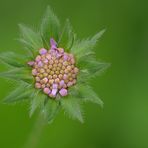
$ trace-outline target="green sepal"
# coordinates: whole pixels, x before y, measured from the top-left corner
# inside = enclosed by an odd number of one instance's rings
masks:
[[[0,77],[3,77],[7,79],[13,79],[17,81],[22,81],[32,84],[34,79],[33,80],[33,75],[32,77],[30,69],[26,68],[16,68],[9,71],[3,72],[0,73]]]
[[[42,90],[33,89],[35,90],[32,92],[31,98],[30,113],[30,118],[36,110],[38,108],[40,108],[42,110],[44,107],[45,101],[47,97],[47,95],[43,94],[44,93],[40,91]]]
[[[25,57],[21,55],[11,52],[2,52],[4,53],[0,53],[0,60],[8,66],[15,67],[24,67],[25,65]]]
[[[71,47],[71,51],[76,57],[77,62],[80,58],[86,54],[86,58],[87,56],[87,54],[91,52],[92,52],[92,50],[101,36],[102,36],[105,31],[106,30],[103,30],[101,31],[95,35],[91,38],[90,38],[80,41],[79,40],[75,41],[75,42],[72,48]]]
[[[23,101],[27,99],[29,99],[30,96],[32,92],[32,85],[29,85],[25,83],[20,82],[22,83],[16,86],[18,87],[14,90],[10,92],[10,94],[3,99],[3,103],[10,104],[11,104]]]
[[[69,52],[73,44],[74,40],[74,35],[72,27],[69,20],[67,19],[64,27],[62,31],[58,42],[58,46],[64,48],[65,51]]]
[[[87,69],[90,75],[91,74],[96,74],[97,73],[98,74],[107,69],[110,65],[109,63],[106,63],[98,61],[91,59],[93,60],[89,60],[89,57],[88,59],[86,58],[80,61],[82,62],[79,63],[82,63],[77,66],[82,70]]]
[[[49,49],[49,44],[50,38],[54,38],[57,42],[59,39],[59,33],[60,27],[60,23],[57,17],[53,12],[51,8],[48,6],[46,10],[45,14],[42,20],[40,30],[41,35],[44,42],[44,46],[48,47]]]
[[[82,104],[81,100],[74,96],[69,94],[68,96],[62,98],[61,101],[61,105],[65,112],[70,118],[79,120],[82,124],[84,122],[82,112],[81,102]]]
[[[35,57],[39,50],[39,49],[43,47],[43,44],[42,39],[40,35],[40,33],[37,33],[30,28],[24,25],[20,24],[19,25],[21,35],[19,41],[24,44],[25,48],[29,50],[30,50],[31,53],[33,57]]]
[[[73,91],[78,93],[76,94],[79,94],[80,99],[85,102],[90,102],[98,104],[102,107],[103,107],[103,102],[93,90],[89,85],[85,84],[79,84],[81,85],[77,85],[73,88],[76,89]]]
[[[49,124],[52,123],[55,118],[59,112],[61,108],[61,106],[60,101],[54,100],[50,98],[49,98],[46,103],[42,111],[42,115],[43,115],[45,119]]]

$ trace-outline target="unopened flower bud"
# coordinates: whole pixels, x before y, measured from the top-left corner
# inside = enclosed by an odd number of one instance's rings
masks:
[[[58,85],[54,83],[52,87],[53,89],[57,89],[58,87]]]
[[[48,81],[48,78],[43,78],[42,81],[45,85]]]
[[[67,70],[71,71],[72,69],[70,65],[68,67],[67,65]]]
[[[38,64],[39,67],[42,67],[43,65],[42,61],[39,61]]]
[[[73,83],[72,82],[68,82],[67,85],[69,87],[73,85]]]
[[[39,62],[41,60],[41,56],[38,55],[35,60],[37,61],[35,62]]]
[[[56,94],[58,90],[56,89],[52,89],[51,95],[56,96]]]
[[[57,77],[57,75],[55,73],[53,76],[53,79],[56,79]]]
[[[57,45],[56,41],[52,38],[51,37],[50,42],[51,48],[56,48],[57,46]]]
[[[67,74],[64,74],[63,77],[64,81],[65,80],[68,78]]]
[[[42,67],[40,70],[40,73],[44,73],[45,71]]]
[[[41,84],[39,83],[35,83],[35,88],[41,89],[39,88],[41,88]]]
[[[35,69],[32,70],[32,75],[35,76],[37,75],[37,70]]]
[[[61,75],[60,73],[58,77],[60,78],[58,79],[60,79],[64,78],[63,77],[62,73]]]
[[[59,75],[59,71],[55,71],[55,74]]]
[[[33,61],[29,61],[27,64],[30,66],[34,66],[35,62]]]
[[[75,64],[75,60],[73,59],[72,58],[70,62],[72,63],[70,64]]]
[[[44,89],[45,88],[45,84],[42,84],[41,88]]]
[[[52,78],[50,81],[49,79],[49,84],[53,84],[54,80]]]
[[[64,49],[62,48],[57,48],[57,49],[60,53],[64,53]]]
[[[59,71],[61,72],[59,73],[64,74],[64,71],[62,70]]]
[[[53,75],[54,73],[54,71],[50,71],[50,75]]]
[[[65,53],[63,57],[64,61],[67,61],[68,59],[68,55],[66,54]]]
[[[52,67],[52,65],[49,65],[48,68],[51,69]]]
[[[37,77],[35,78],[38,83],[40,80],[40,79],[41,78]]]
[[[52,65],[54,63],[53,60],[50,60],[50,64]]]
[[[62,65],[67,66],[68,64],[68,62],[66,61],[62,63],[64,64]]]
[[[39,51],[40,54],[43,55],[47,53],[47,50],[45,48],[41,48]]]
[[[59,78],[56,78],[55,81],[55,83],[59,83],[60,82]]]
[[[61,80],[59,84],[60,84],[61,88],[65,83],[64,80]]]
[[[46,66],[45,64],[43,68],[47,70],[48,68],[47,64]]]
[[[76,85],[76,79],[75,79],[72,81],[74,85],[75,83]]]
[[[79,71],[79,70],[76,66],[74,69],[74,73],[78,73]]]
[[[45,94],[50,94],[51,90],[49,88],[45,87],[43,91],[44,91]]]
[[[49,54],[47,54],[46,57],[48,60],[51,60],[51,55]]]
[[[48,75],[48,79],[52,79],[52,76],[50,75]]]
[[[48,59],[46,59],[43,61],[46,65],[48,63]]]
[[[68,92],[67,89],[62,88],[59,92],[61,96],[67,96]]]
[[[66,69],[63,71],[67,74],[70,72],[68,71],[70,70]]]

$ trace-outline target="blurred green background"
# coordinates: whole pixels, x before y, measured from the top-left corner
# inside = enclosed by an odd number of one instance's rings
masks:
[[[37,28],[46,5],[50,5],[54,10],[63,23],[67,16],[71,21],[75,30],[80,38],[86,38],[86,37],[94,34],[104,28],[108,29],[96,47],[97,58],[111,63],[112,64],[108,71],[99,77],[95,78],[92,82],[93,87],[104,102],[104,108],[103,110],[96,105],[87,103],[84,107],[85,113],[85,124],[80,124],[79,122],[71,120],[64,116],[63,113],[59,114],[53,124],[46,126],[41,137],[37,148],[105,148],[148,148],[148,2],[144,0],[65,0],[11,0],[0,0],[0,51],[12,50],[10,51],[23,50],[16,40],[19,34],[17,24],[22,22]],[[19,104],[12,106],[0,104],[0,148],[21,148],[25,143],[30,133],[36,119],[36,115],[30,119],[28,114],[29,106],[28,104]],[[7,95],[13,87],[13,84],[8,82],[4,79],[0,79],[0,99]],[[2,63],[0,63],[0,70],[3,71]]]

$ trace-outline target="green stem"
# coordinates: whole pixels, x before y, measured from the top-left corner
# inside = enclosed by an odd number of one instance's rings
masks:
[[[45,123],[46,123],[44,118],[40,115],[39,116],[37,119],[37,121],[36,121],[32,131],[31,134],[30,134],[28,139],[24,147],[25,148],[37,148],[39,142],[44,128],[45,127]]]

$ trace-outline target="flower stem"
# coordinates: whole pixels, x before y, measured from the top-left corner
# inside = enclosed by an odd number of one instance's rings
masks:
[[[35,123],[35,124],[31,133],[30,134],[28,139],[27,142],[26,142],[24,147],[22,148],[37,148],[39,142],[44,128],[45,127],[45,123],[46,123],[44,118],[39,114],[39,115],[36,122]]]

